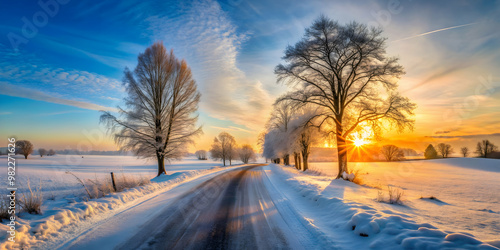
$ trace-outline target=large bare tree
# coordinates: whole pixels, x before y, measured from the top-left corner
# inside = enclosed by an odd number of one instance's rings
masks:
[[[193,138],[203,132],[200,127],[196,127],[198,104],[200,100],[200,95],[190,69],[186,61],[177,59],[171,49],[169,53],[161,42],[157,42],[138,55],[138,63],[133,72],[125,68],[124,85],[128,94],[125,102],[128,109],[119,108],[120,118],[105,111],[100,120],[106,123],[115,133],[115,141],[120,145],[122,150],[130,150],[139,156],[156,158],[158,165],[158,176],[165,172],[165,160],[181,158],[186,151],[188,144],[193,142]]]
[[[293,86],[294,90],[281,97],[278,101],[291,101],[304,104],[313,104],[323,109],[315,118],[319,118],[317,124],[320,128],[330,123],[331,131],[335,136],[338,154],[338,178],[342,177],[342,172],[347,172],[347,144],[348,136],[357,129],[360,124],[366,124],[372,128],[376,134],[380,134],[383,122],[396,126],[401,131],[407,128],[413,129],[414,121],[411,117],[416,106],[397,92],[398,85],[397,81],[404,72],[403,67],[398,64],[398,59],[386,55],[385,45],[386,38],[381,36],[382,30],[378,28],[371,28],[356,22],[342,25],[322,15],[306,30],[303,38],[293,46],[287,46],[283,59],[286,64],[280,64],[274,69],[279,81]]]

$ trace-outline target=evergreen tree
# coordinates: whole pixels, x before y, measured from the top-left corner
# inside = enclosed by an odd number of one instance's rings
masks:
[[[425,150],[424,155],[426,159],[434,159],[438,157],[437,151],[435,149],[432,144],[429,144],[427,148]]]

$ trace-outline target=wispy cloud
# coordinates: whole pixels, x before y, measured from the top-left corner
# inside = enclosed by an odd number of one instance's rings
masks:
[[[238,131],[248,133],[254,133],[255,131],[250,130],[237,127],[233,126],[224,127],[214,126],[209,126],[212,128],[219,129],[225,131]]]
[[[81,113],[85,111],[75,110],[71,110],[69,111],[54,112],[48,113],[40,113],[36,115],[39,116],[50,116],[59,115],[75,113]]]
[[[447,134],[451,132],[452,131],[436,131],[435,134]]]
[[[106,96],[101,96],[101,98],[114,101],[118,101],[121,99],[112,97]]]
[[[460,25],[444,28],[431,31],[408,37],[392,41],[390,42],[397,42],[406,40],[410,39],[424,36],[435,33],[448,30],[464,27],[477,24],[481,22],[474,22],[468,24]]]
[[[2,90],[2,94],[12,96],[36,100],[65,105],[72,106],[84,109],[95,110],[100,110],[117,112],[118,110],[115,108],[103,106],[97,104],[81,101],[65,99],[61,98],[39,91],[23,87],[16,86],[5,82],[0,82],[0,87],[3,91]]]
[[[229,128],[239,131],[245,132],[247,133],[251,133],[256,132],[251,130],[250,130],[237,127],[231,126],[229,126]]]
[[[439,136],[427,136],[425,137],[436,138],[441,138],[445,139],[456,138],[468,138],[485,137],[491,137],[496,136],[494,137],[500,136],[500,133],[494,133],[490,134],[477,134],[465,135],[461,135]]]
[[[21,53],[10,53],[0,49],[0,58],[3,60],[0,63],[0,80],[13,84],[26,87],[37,86],[39,91],[44,92],[51,92],[69,96],[80,96],[83,92],[87,98],[92,97],[97,98],[105,94],[116,95],[123,92],[123,88],[121,82],[115,79],[98,74],[82,70],[68,69],[54,66],[46,63],[42,60],[32,55]]]
[[[271,105],[272,99],[258,79],[249,79],[237,65],[237,58],[242,44],[247,38],[248,34],[238,34],[237,28],[215,0],[200,0],[187,6],[184,12],[174,18],[167,16],[154,16],[147,19],[154,39],[164,40],[170,45],[180,49],[180,55],[184,56],[193,69],[193,73],[200,87],[202,95],[201,109],[215,118],[232,121],[237,124],[246,126],[253,129],[261,128]]]

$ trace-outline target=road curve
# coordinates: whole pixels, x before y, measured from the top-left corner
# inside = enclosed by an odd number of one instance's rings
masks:
[[[263,182],[263,174],[262,165],[254,165],[218,175],[202,183],[180,197],[163,210],[160,214],[143,225],[135,235],[116,247],[116,249],[302,249],[305,247],[292,235],[297,234],[287,227],[286,218],[283,218],[276,208]]]

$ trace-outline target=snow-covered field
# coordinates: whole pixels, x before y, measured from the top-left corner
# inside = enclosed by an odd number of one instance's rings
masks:
[[[292,203],[297,214],[306,221],[310,228],[315,228],[318,232],[318,239],[328,238],[331,244],[328,248],[335,249],[483,249],[497,249],[499,241],[490,241],[486,243],[467,233],[461,233],[457,229],[448,231],[434,225],[433,221],[421,222],[415,221],[413,216],[406,211],[400,212],[398,206],[375,202],[374,198],[366,196],[370,189],[341,179],[332,180],[328,177],[311,175],[311,173],[304,173],[292,168],[273,164],[267,167],[266,173],[270,180],[269,184],[281,191],[282,200]],[[365,195],[365,197],[358,197],[356,202],[350,198],[354,195]]]
[[[40,185],[45,198],[53,197],[56,198],[72,195],[83,194],[84,190],[75,177],[65,172],[69,171],[74,174],[82,180],[89,179],[93,180],[98,179],[109,178],[110,172],[114,172],[117,178],[121,178],[123,174],[128,177],[145,178],[150,179],[156,176],[157,172],[157,166],[155,161],[144,159],[140,159],[134,156],[110,156],[88,155],[81,156],[77,155],[64,155],[46,156],[42,158],[38,156],[31,155],[27,160],[20,156],[16,156],[16,173],[19,192],[25,192],[27,187],[26,183],[29,181],[32,188],[38,188]],[[167,174],[206,169],[223,165],[219,162],[208,160],[202,161],[198,160],[194,157],[189,157],[180,161],[169,162],[166,168]],[[0,156],[0,164],[7,167],[7,160],[6,156]],[[7,180],[7,172],[3,170],[0,174],[0,180]]]
[[[360,170],[362,181],[369,186],[380,187],[386,192],[388,185],[398,187],[404,190],[403,205],[393,205],[376,202],[379,189],[371,188],[344,188],[337,190],[337,195],[347,201],[369,204],[378,210],[390,210],[408,215],[418,222],[428,222],[441,229],[457,232],[470,233],[482,240],[500,240],[500,160],[472,158],[448,158],[450,159],[422,160],[395,162],[369,162],[349,163],[351,168]],[[333,178],[337,173],[337,163],[311,163],[310,169],[321,174],[295,177],[300,181],[307,182],[315,185],[325,193]],[[422,197],[427,198],[433,196],[439,200],[425,199],[419,199]]]
[[[41,188],[44,200],[41,215],[33,215],[23,212],[18,215],[16,230],[17,234],[16,242],[28,247],[40,244],[56,237],[62,228],[73,227],[77,230],[79,225],[96,223],[127,207],[131,204],[202,176],[232,169],[234,167],[221,167],[221,162],[209,161],[200,161],[194,158],[187,158],[183,160],[171,162],[167,167],[167,176],[155,178],[157,170],[154,162],[145,160],[130,156],[89,156],[59,155],[45,158],[33,157],[26,160],[16,156],[16,178],[18,190],[17,197],[27,191],[26,182],[30,181],[32,189]],[[152,179],[151,184],[134,188],[117,193],[110,194],[103,198],[86,201],[85,192],[83,188],[74,177],[65,172],[70,171],[82,179],[101,179],[109,176],[111,171],[117,173],[117,178],[123,175],[130,178],[143,176],[148,179]],[[10,249],[20,247],[7,241],[7,234],[0,235],[0,249]],[[2,188],[6,189],[7,171],[0,173],[0,179],[5,180]],[[6,232],[8,228],[5,220],[0,226],[1,230]],[[0,163],[7,167],[7,157],[1,157]]]

